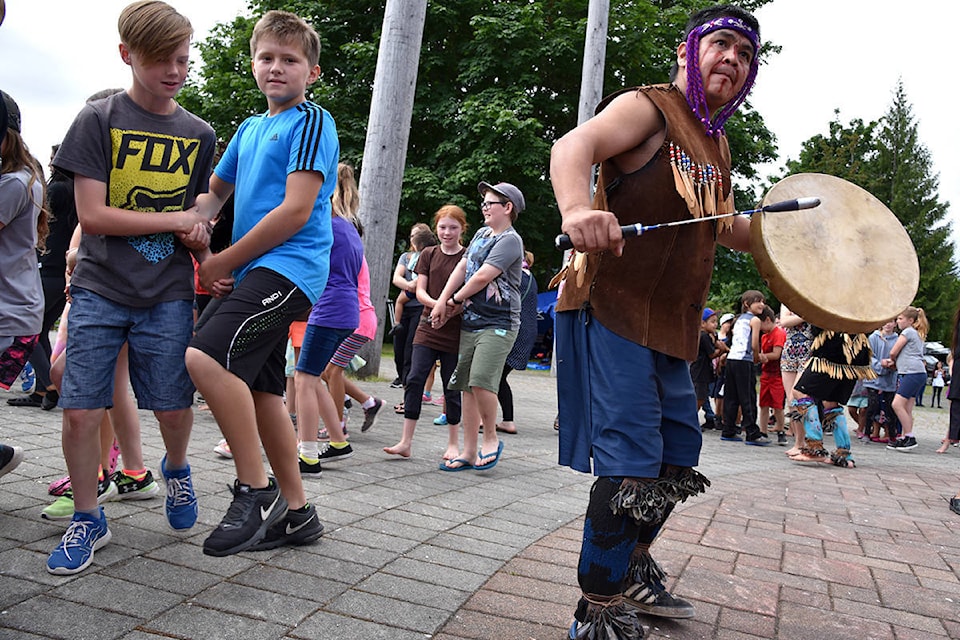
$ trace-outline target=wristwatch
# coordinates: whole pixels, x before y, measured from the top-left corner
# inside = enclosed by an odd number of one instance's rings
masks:
[[[450,299],[455,305],[459,305],[463,302],[456,299],[456,294],[452,294]]]

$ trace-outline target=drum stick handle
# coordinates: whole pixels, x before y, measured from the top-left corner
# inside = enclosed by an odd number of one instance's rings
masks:
[[[694,218],[659,224],[649,225],[636,224],[621,226],[621,231],[624,238],[640,236],[645,232],[661,228],[690,224],[740,215],[748,216],[760,212],[781,212],[802,210],[817,207],[820,203],[820,199],[816,197],[807,197],[773,203],[761,208],[743,211],[737,211],[708,217]],[[568,234],[561,234],[555,237],[555,247],[562,251],[574,248]]]

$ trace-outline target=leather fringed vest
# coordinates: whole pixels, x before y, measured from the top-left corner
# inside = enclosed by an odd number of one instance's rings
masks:
[[[712,275],[718,220],[658,229],[627,241],[620,258],[609,252],[587,255],[577,254],[566,269],[556,309],[562,311],[589,309],[596,319],[619,336],[659,352],[690,361],[697,356],[700,322]],[[730,155],[725,136],[710,138],[689,107],[682,92],[671,84],[627,89],[607,97],[597,108],[598,112],[623,91],[639,91],[649,97],[662,114],[666,123],[664,143],[645,166],[629,174],[621,174],[613,162],[602,163],[594,208],[614,212],[622,224],[656,224],[733,211],[732,199],[726,200],[730,192]],[[713,172],[713,191],[706,187],[709,167]]]

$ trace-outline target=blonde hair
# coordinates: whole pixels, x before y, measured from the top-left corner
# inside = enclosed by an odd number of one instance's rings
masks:
[[[271,38],[282,45],[291,43],[299,47],[311,65],[318,64],[320,51],[320,41],[317,32],[304,20],[294,13],[278,10],[270,10],[262,16],[255,25],[250,42],[251,57],[255,57],[258,43],[262,38]]]
[[[27,186],[27,191],[32,200],[33,185],[39,181],[42,187],[41,198],[40,202],[32,202],[39,210],[37,225],[37,241],[36,246],[41,252],[45,252],[45,242],[49,232],[49,212],[46,207],[46,188],[39,162],[31,155],[27,146],[18,132],[11,128],[7,128],[2,144],[0,172],[4,174],[18,172],[25,169],[31,174]]]
[[[349,163],[340,162],[337,168],[337,181],[331,204],[333,214],[346,219],[354,224],[362,236],[362,226],[357,215],[360,200],[359,193],[353,167]]]
[[[185,40],[189,41],[193,34],[193,28],[189,20],[166,3],[159,0],[142,0],[132,3],[123,9],[118,20],[118,29],[121,40],[126,47],[139,56],[147,63],[154,63],[170,58]]]
[[[920,336],[921,340],[925,340],[930,328],[929,322],[923,309],[919,307],[908,306],[902,313],[903,316],[911,320],[915,329]]]

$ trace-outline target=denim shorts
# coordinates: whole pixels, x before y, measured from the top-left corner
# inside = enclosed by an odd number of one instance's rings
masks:
[[[900,374],[897,377],[897,389],[896,394],[906,398],[915,398],[920,391],[926,384],[926,374],[921,372],[916,373]]]
[[[343,341],[354,333],[353,329],[345,329],[324,327],[308,324],[305,333],[296,370],[314,376],[320,376]]]
[[[64,409],[97,409],[112,406],[114,371],[119,352],[125,341],[129,346],[129,369],[131,382],[140,409],[158,411],[174,411],[192,407],[194,387],[185,367],[184,356],[193,331],[193,300],[174,300],[140,308],[116,303],[91,291],[78,287],[71,287],[72,302],[68,318],[68,332],[65,368],[59,404]]]

